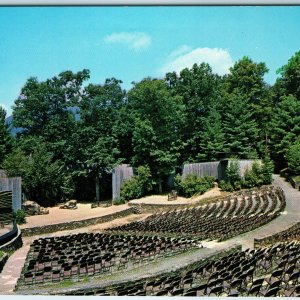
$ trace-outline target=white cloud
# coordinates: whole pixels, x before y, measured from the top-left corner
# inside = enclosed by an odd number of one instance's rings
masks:
[[[178,73],[185,68],[191,68],[195,63],[199,64],[203,62],[208,63],[212,67],[212,71],[220,75],[228,74],[230,66],[233,66],[233,62],[231,57],[228,51],[220,48],[200,48],[192,49],[184,45],[179,48],[171,53],[168,57],[167,61],[160,70],[161,73],[165,74],[165,73],[174,71]]]
[[[151,43],[151,38],[148,34],[141,32],[120,32],[118,33],[113,33],[105,37],[104,38],[104,42],[107,43],[119,43],[125,45],[130,48],[136,51],[140,50],[141,49],[149,47]]]

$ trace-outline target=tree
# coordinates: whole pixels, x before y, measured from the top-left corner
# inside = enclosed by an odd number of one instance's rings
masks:
[[[78,104],[82,96],[81,87],[84,81],[89,78],[89,70],[84,70],[75,74],[70,71],[66,71],[61,73],[56,77],[40,82],[34,77],[29,78],[22,89],[20,94],[13,108],[13,123],[15,127],[21,127],[23,130],[23,135],[38,135],[43,136],[48,132],[47,127],[65,119],[67,115],[72,113],[66,108],[72,107]]]
[[[97,135],[105,135],[108,131],[111,132],[116,120],[118,116],[118,112],[125,103],[125,99],[126,93],[121,87],[122,81],[112,78],[110,79],[106,79],[104,84],[102,85],[89,84],[84,91],[84,95],[79,105],[80,107],[80,115],[84,126],[90,126],[97,129]]]
[[[237,156],[240,158],[257,158],[256,148],[256,144],[258,132],[257,126],[255,121],[253,118],[253,112],[248,106],[248,101],[241,96],[237,96],[233,95],[229,100],[226,108],[224,112],[224,121],[223,119],[224,132],[226,139],[224,148],[226,152],[228,152],[230,156]]]
[[[196,161],[199,152],[201,152],[200,147],[203,133],[204,133],[203,127],[211,106],[218,103],[219,96],[218,91],[220,84],[220,79],[217,75],[213,73],[211,67],[205,63],[199,64],[201,65],[194,64],[191,69],[186,68],[181,71],[179,77],[175,72],[166,74],[166,82],[168,85],[170,90],[174,96],[179,95],[182,97],[184,106],[184,112],[186,115],[186,121],[182,129],[183,136],[182,137],[184,145],[184,150],[182,153],[181,162],[188,162]]]
[[[279,92],[279,96],[286,95],[290,95],[290,94],[297,98],[299,101],[300,99],[300,51],[298,51],[290,58],[287,64],[283,66],[277,71],[281,76],[281,77],[277,79],[276,84],[277,91]]]
[[[264,96],[266,85],[264,81],[264,75],[269,71],[264,63],[256,63],[252,61],[249,57],[245,56],[243,58],[235,63],[233,67],[230,68],[230,73],[227,78],[227,92],[230,94],[241,94],[247,99],[249,103],[254,104],[259,104],[260,100]]]
[[[6,112],[0,105],[0,167],[6,155],[11,151],[12,147],[12,138],[9,133],[7,126],[5,123],[6,113]]]
[[[276,161],[278,166],[282,168],[286,165],[286,156],[287,152],[291,145],[295,143],[297,139],[300,135],[300,103],[294,96],[290,95],[288,96],[284,96],[280,98],[280,101],[274,109],[273,117],[271,121],[272,132],[271,133],[270,148],[272,157]]]
[[[241,187],[242,180],[239,171],[240,171],[239,168],[238,162],[234,160],[230,160],[229,164],[226,169],[226,175],[228,183],[232,186],[234,190],[239,190]]]
[[[290,146],[288,150],[287,149],[286,159],[287,157],[288,166],[290,170],[293,174],[298,175],[300,174],[300,140],[297,141],[297,142]]]
[[[265,153],[265,155],[263,159],[262,172],[263,184],[271,184],[273,179],[272,176],[274,172],[274,164],[270,157],[269,150],[270,149],[266,148]]]
[[[114,166],[120,163],[116,158],[116,157],[119,152],[115,145],[115,140],[111,137],[102,137],[97,140],[96,144],[87,150],[88,154],[87,155],[88,158],[86,162],[92,167],[92,174],[94,175],[96,187],[96,201],[99,202],[100,200],[100,181],[104,175],[111,172]]]
[[[59,201],[65,199],[65,195],[62,187],[66,185],[64,180],[68,180],[65,173],[62,162],[58,160],[53,161],[53,154],[47,152],[44,145],[40,144],[29,156],[19,149],[16,149],[12,154],[8,155],[4,163],[4,168],[9,176],[22,176],[22,185],[27,196],[30,199],[37,202],[42,205],[47,206],[56,204]]]
[[[152,190],[153,187],[152,176],[150,172],[150,168],[147,166],[139,166],[137,169],[137,174],[133,176],[130,180],[126,180],[123,184],[121,188],[121,198],[125,200],[128,200],[140,198],[145,195]]]
[[[95,189],[97,203],[100,199],[100,185],[104,186],[103,180],[116,164],[121,161],[119,156],[120,152],[118,148],[118,141],[114,131],[114,127],[118,118],[119,111],[125,103],[125,92],[121,87],[122,81],[112,78],[106,80],[104,84],[89,84],[84,90],[82,98],[79,104],[81,120],[77,122],[75,129],[72,134],[72,140],[67,149],[69,159],[67,164],[72,165],[73,172],[72,173],[75,179],[91,177],[94,179],[96,188]]]
[[[209,114],[207,118],[204,122],[204,125],[202,137],[200,144],[200,152],[197,156],[198,159],[204,161],[216,161],[224,156],[224,148],[225,138],[222,127],[221,117],[218,111],[214,107],[210,109]]]
[[[254,63],[249,57],[245,56],[235,63],[233,67],[230,68],[230,74],[226,77],[224,86],[225,88],[225,95],[224,100],[227,102],[232,95],[238,97],[242,96],[246,100],[244,104],[245,112],[248,108],[252,113],[252,117],[255,121],[257,125],[257,131],[255,145],[256,143],[256,150],[262,155],[264,150],[263,145],[269,137],[269,129],[268,125],[271,118],[272,110],[272,94],[269,86],[264,82],[264,75],[269,71],[264,63]]]
[[[139,83],[135,84],[133,88],[128,92],[128,97],[127,112],[130,119],[135,121],[133,126],[127,130],[131,130],[133,153],[132,162],[134,166],[147,165],[151,168],[151,172],[158,185],[160,193],[162,190],[162,182],[164,177],[173,173],[178,161],[182,145],[181,136],[181,128],[185,121],[184,109],[181,96],[172,96],[165,83],[161,80],[147,78]]]
[[[62,72],[57,76],[40,82],[34,77],[29,78],[23,87],[19,96],[13,108],[13,126],[22,128],[22,132],[18,134],[18,139],[35,136],[40,137],[47,146],[47,151],[52,152],[55,159],[65,160],[65,149],[70,142],[76,123],[74,112],[76,106],[81,100],[83,95],[82,88],[83,82],[89,78],[89,70],[85,70],[75,73],[68,71]]]

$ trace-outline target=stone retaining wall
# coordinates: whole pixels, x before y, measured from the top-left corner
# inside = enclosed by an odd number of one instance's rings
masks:
[[[265,247],[274,244],[278,242],[288,241],[292,240],[297,239],[299,240],[300,234],[300,222],[296,223],[296,224],[285,230],[275,234],[259,239],[254,239],[254,248]]]
[[[22,232],[23,236],[30,236],[43,234],[66,230],[71,230],[76,229],[81,227],[85,227],[102,223],[108,222],[117,218],[120,218],[125,217],[134,213],[133,209],[132,208],[128,208],[128,209],[118,212],[111,214],[93,218],[82,220],[63,223],[54,224],[37,227],[27,228],[22,229]]]

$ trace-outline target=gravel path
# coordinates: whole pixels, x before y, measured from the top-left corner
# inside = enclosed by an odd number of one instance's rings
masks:
[[[193,250],[188,253],[184,253],[144,266],[138,270],[126,270],[104,278],[90,279],[89,283],[84,283],[84,286],[92,286],[96,284],[99,286],[108,284],[112,282],[119,282],[144,278],[152,276],[167,271],[172,271],[211,255],[217,252],[225,250],[235,245],[242,245],[242,249],[252,248],[254,238],[262,238],[286,229],[300,221],[300,192],[292,188],[290,184],[286,182],[277,175],[274,175],[274,185],[280,187],[284,190],[287,204],[284,212],[278,217],[269,223],[259,228],[223,242],[218,243],[214,242],[202,242],[205,248]],[[10,291],[10,293],[21,271],[21,267],[14,269],[14,265],[23,265],[24,260],[29,247],[26,245],[14,253],[9,259],[5,267],[3,272],[0,276],[0,294],[5,294]],[[80,232],[94,230],[98,229],[89,227],[80,229]],[[100,224],[103,230],[106,226],[111,227],[111,222],[105,224]],[[128,222],[131,220],[127,218],[119,219],[119,222]],[[72,288],[79,287],[83,283],[76,283]],[[25,238],[26,244],[30,242],[32,238]],[[43,289],[39,289],[36,293],[42,293]],[[140,218],[145,218],[147,215],[141,215]],[[17,264],[13,263],[17,260],[21,261]],[[66,233],[60,231],[60,235]],[[27,293],[22,290],[21,294]],[[28,293],[35,293],[33,290]],[[11,277],[6,277],[9,273]]]

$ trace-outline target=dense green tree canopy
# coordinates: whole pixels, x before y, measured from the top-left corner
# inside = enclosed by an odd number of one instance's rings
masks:
[[[281,97],[276,107],[274,108],[273,117],[270,123],[271,123],[272,131],[270,136],[271,152],[273,158],[282,166],[282,162],[286,161],[285,157],[288,150],[300,135],[300,103],[293,95]]]
[[[65,71],[45,81],[32,77],[26,81],[13,108],[13,125],[23,129],[14,139],[9,135],[5,121],[5,111],[0,108],[0,162],[10,175],[22,175],[26,194],[44,204],[74,196],[84,199],[102,199],[108,195],[112,168],[121,162],[130,164],[134,167],[145,166],[147,177],[151,182],[150,187],[161,191],[169,175],[174,175],[175,170],[187,162],[212,161],[227,157],[246,158],[263,158],[264,162],[258,173],[252,170],[247,176],[250,186],[261,173],[260,184],[272,182],[273,162],[278,169],[289,166],[297,173],[298,148],[300,132],[300,52],[298,52],[279,70],[280,76],[274,86],[266,85],[264,77],[268,70],[264,62],[255,62],[246,56],[236,62],[227,75],[221,76],[214,73],[207,63],[195,64],[190,68],[185,68],[179,73],[171,72],[161,79],[146,78],[134,84],[128,92],[122,88],[122,81],[115,78],[106,79],[103,83],[83,85],[89,78],[89,70],[83,70],[76,73]],[[229,169],[229,176],[234,185],[240,185],[234,176],[236,172],[234,163]]]
[[[132,133],[132,142],[133,152],[132,163],[136,166],[145,164],[149,166],[154,177],[158,183],[161,188],[161,182],[163,177],[174,172],[174,168],[177,164],[182,144],[181,136],[182,130],[181,130],[185,120],[184,107],[181,97],[172,95],[164,81],[160,80],[146,79],[135,85],[128,95],[127,113],[134,122]]]
[[[196,161],[200,150],[201,137],[203,133],[203,128],[205,120],[209,113],[209,107],[215,103],[218,103],[218,92],[220,77],[213,73],[211,67],[207,64],[203,63],[199,65],[195,64],[191,69],[186,68],[181,71],[179,76],[175,72],[166,74],[166,81],[173,95],[178,95],[182,96],[184,107],[184,111],[186,115],[186,121],[182,127],[183,133],[182,137],[184,145],[184,150],[182,153],[182,162],[189,161]]]

